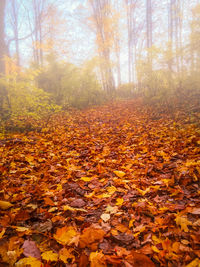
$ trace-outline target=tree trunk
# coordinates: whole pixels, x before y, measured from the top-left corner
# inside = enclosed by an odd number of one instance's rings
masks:
[[[5,12],[6,0],[1,0],[0,3],[0,73],[4,73],[5,71],[5,67],[4,56],[6,55],[6,51],[5,34],[5,25],[4,21],[5,17]]]
[[[152,54],[150,50],[152,46],[152,5],[151,0],[146,0],[146,38],[147,42],[148,56],[148,64],[149,62],[151,69],[152,67]]]

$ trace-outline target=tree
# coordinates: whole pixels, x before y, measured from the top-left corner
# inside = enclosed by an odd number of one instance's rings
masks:
[[[153,41],[152,40],[152,1],[150,0],[146,0],[146,40],[148,52],[148,61],[151,67],[152,67],[152,56],[151,49]]]
[[[11,7],[10,5],[11,24],[13,31],[15,46],[16,56],[16,60],[18,67],[20,64],[20,59],[19,42],[19,11],[20,7],[18,1],[19,0],[11,0],[10,3]]]
[[[137,51],[137,45],[139,36],[139,32],[143,27],[144,26],[140,23],[137,23],[136,18],[136,11],[139,6],[139,1],[137,0],[125,0],[127,16],[127,22],[128,42],[128,66],[129,84],[136,82],[136,71]]]
[[[1,0],[0,3],[0,73],[4,73],[5,70],[4,57],[6,55],[6,51],[5,34],[5,24],[4,22],[5,18],[5,14],[6,0]]]
[[[110,95],[112,95],[115,88],[113,75],[112,71],[111,60],[111,49],[113,45],[113,36],[112,32],[113,28],[111,13],[111,4],[109,0],[89,0],[90,5],[92,9],[92,18],[93,24],[96,30],[96,39],[98,50],[99,57],[101,58],[100,68],[101,72],[101,77],[104,90]]]

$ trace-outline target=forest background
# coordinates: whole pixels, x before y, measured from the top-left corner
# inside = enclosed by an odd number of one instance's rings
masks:
[[[179,104],[184,105],[184,98],[191,107],[185,106],[185,110],[195,112],[199,105],[200,73],[200,4],[198,0],[172,0],[166,1],[146,0],[93,0],[83,1],[75,0],[71,1],[37,0],[28,1],[20,0],[1,0],[0,5],[0,121],[1,132],[17,130],[22,131],[34,128],[40,128],[38,120],[45,118],[58,111],[73,108],[84,108],[118,98],[130,98],[139,96],[152,106],[162,108],[170,112]]]

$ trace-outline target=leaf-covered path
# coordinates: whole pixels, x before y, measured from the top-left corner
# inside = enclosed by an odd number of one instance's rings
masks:
[[[30,133],[26,135],[16,135],[13,140],[0,141],[1,162],[0,170],[0,266],[48,266],[73,266],[84,267],[123,266],[128,267],[135,266],[200,266],[200,218],[200,189],[199,185],[200,169],[200,131],[183,116],[176,117],[172,120],[165,114],[154,114],[150,108],[143,107],[140,101],[124,101],[101,107],[54,117],[40,133]]]

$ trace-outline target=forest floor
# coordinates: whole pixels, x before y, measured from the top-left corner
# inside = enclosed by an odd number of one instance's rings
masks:
[[[200,155],[200,129],[180,110],[172,116],[166,113],[156,114],[149,106],[143,106],[140,100],[114,102],[110,105],[64,114],[56,115],[42,131],[15,135],[9,139],[0,141],[0,151],[1,155],[0,172],[0,266],[62,266],[93,267],[116,266],[122,267],[179,266],[195,267],[200,266]]]

